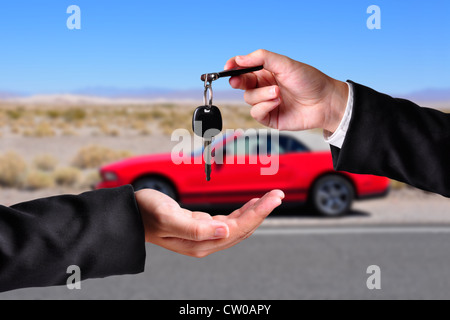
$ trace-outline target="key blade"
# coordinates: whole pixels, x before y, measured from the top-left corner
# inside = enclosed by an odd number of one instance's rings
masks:
[[[211,179],[211,166],[210,164],[206,164],[205,169],[206,177],[206,181],[210,181]]]
[[[211,177],[211,163],[212,159],[211,152],[211,145],[212,141],[210,140],[205,140],[204,143],[204,151],[205,165],[206,181],[210,181],[211,180],[210,175]]]

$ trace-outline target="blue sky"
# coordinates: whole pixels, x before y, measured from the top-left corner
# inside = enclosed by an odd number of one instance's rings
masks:
[[[93,86],[108,86],[122,88],[138,88],[151,87],[177,89],[201,88],[199,74],[221,70],[228,58],[262,48],[281,53],[314,66],[332,76],[342,80],[350,79],[365,84],[383,92],[400,94],[428,88],[450,88],[450,0],[411,1],[399,0],[362,0],[230,1],[74,0],[13,0],[0,4],[0,91],[31,93],[69,92]],[[81,30],[70,30],[66,27],[67,7],[74,4],[81,8]],[[373,4],[381,8],[381,30],[368,30],[366,8]],[[220,89],[229,88],[226,79],[213,84]]]

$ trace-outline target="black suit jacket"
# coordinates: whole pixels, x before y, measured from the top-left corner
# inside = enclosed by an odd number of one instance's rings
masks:
[[[402,99],[393,98],[361,85],[351,82],[354,90],[354,104],[351,122],[342,149],[331,147],[335,169],[354,173],[384,176],[409,184],[418,188],[450,197],[450,115],[432,109],[420,107],[412,102]]]
[[[65,285],[70,274],[66,274],[68,266],[75,265],[80,267],[82,279],[93,278],[101,278],[106,276],[139,273],[144,270],[145,258],[145,245],[143,225],[131,185],[114,189],[99,190],[82,194],[78,196],[69,195],[59,196],[27,202],[8,207],[0,206],[0,291],[4,291],[27,287],[37,287],[59,285]]]

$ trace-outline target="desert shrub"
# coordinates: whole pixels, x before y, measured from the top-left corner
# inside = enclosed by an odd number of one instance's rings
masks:
[[[155,109],[150,112],[150,118],[153,119],[159,119],[163,118],[167,116],[167,112],[162,111],[164,110],[157,109]]]
[[[41,189],[50,188],[54,186],[54,181],[50,173],[41,171],[40,170],[36,170],[32,169],[34,170],[30,170],[26,176],[24,183],[24,187],[27,189],[32,190],[36,190]]]
[[[81,120],[85,119],[87,115],[85,110],[78,108],[74,108],[72,109],[66,110],[63,114],[63,118],[67,121],[69,122]]]
[[[168,103],[164,103],[160,105],[161,108],[166,109],[172,109],[177,108],[177,105],[176,104]]]
[[[152,112],[144,111],[139,111],[135,113],[136,118],[138,119],[147,121],[153,117],[152,114]]]
[[[81,172],[78,168],[72,167],[60,167],[55,170],[53,174],[53,177],[56,184],[62,186],[75,186],[79,181],[81,176]]]
[[[103,123],[102,122],[99,126],[99,128],[100,132],[104,135],[111,136],[119,136],[120,134],[119,130],[114,128],[110,128],[107,124]]]
[[[49,154],[43,154],[36,156],[33,160],[33,164],[36,169],[43,171],[53,171],[58,163],[58,161],[53,155]]]
[[[55,119],[61,116],[61,112],[58,110],[48,110],[46,113],[47,117],[52,118],[50,119]]]
[[[52,127],[49,123],[39,123],[35,128],[31,129],[27,129],[24,133],[25,136],[38,137],[47,137],[54,136],[55,132]]]
[[[101,177],[98,171],[99,170],[89,170],[84,176],[81,181],[80,183],[80,187],[84,189],[89,189],[93,187],[101,181]]]
[[[72,164],[76,167],[82,169],[96,168],[105,164],[125,158],[130,156],[133,154],[131,152],[123,150],[114,150],[106,147],[95,145],[90,145],[80,149],[74,158]]]
[[[181,118],[177,117],[176,119],[168,119],[168,118],[163,120],[159,123],[159,127],[162,133],[170,136],[173,132],[175,130],[179,128],[190,128],[192,125],[190,121],[193,121],[189,119],[189,124],[183,123],[187,121],[186,118],[188,117]]]
[[[7,112],[6,112],[9,118],[13,120],[16,120],[22,117],[24,113],[24,110],[22,108],[18,108],[18,109],[11,110],[7,110]]]
[[[108,132],[108,135],[111,136],[116,137],[120,135],[120,131],[118,129],[114,128],[112,130],[111,128]]]
[[[0,185],[7,187],[19,187],[22,183],[26,174],[27,167],[26,163],[21,156],[14,152],[10,151],[0,156]]]
[[[135,130],[141,130],[147,127],[147,123],[144,121],[140,120],[137,120],[130,122],[129,127]]]

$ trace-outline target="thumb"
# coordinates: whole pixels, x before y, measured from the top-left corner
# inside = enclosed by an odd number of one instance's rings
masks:
[[[236,56],[235,60],[238,65],[242,67],[252,67],[256,66],[263,65],[265,70],[267,70],[275,74],[279,74],[284,73],[290,71],[291,67],[293,63],[293,60],[285,56],[268,51],[263,49],[260,49],[244,56]]]
[[[263,196],[262,198],[253,203],[253,205],[246,208],[244,212],[241,213],[237,219],[240,228],[246,232],[244,233],[251,234],[255,230],[272,211],[276,208],[281,205],[283,198],[284,200],[285,194],[280,190],[272,190],[272,191]]]
[[[178,217],[173,217],[169,224],[170,226],[167,231],[170,237],[180,238],[182,239],[196,241],[203,241],[207,240],[227,238],[229,235],[229,228],[226,223],[214,220],[208,220],[194,219],[193,217],[181,216],[176,216]]]

